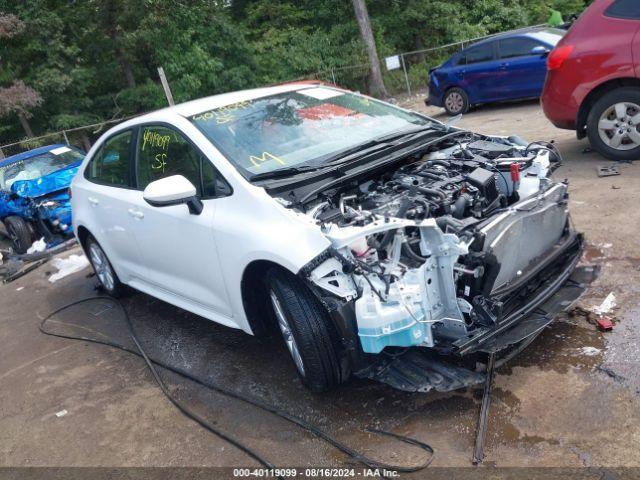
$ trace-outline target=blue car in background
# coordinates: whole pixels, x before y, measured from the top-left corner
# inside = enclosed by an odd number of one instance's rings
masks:
[[[52,246],[71,236],[72,228],[69,187],[86,153],[75,147],[58,144],[38,148],[6,158],[0,162],[0,217],[11,240],[15,252],[21,254],[26,252],[34,240],[44,238],[48,246]]]
[[[451,115],[465,113],[471,106],[491,102],[536,98],[541,95],[546,75],[546,57],[567,31],[553,28],[533,28],[494,36],[476,43],[450,57],[446,62],[430,71],[429,94],[426,104],[442,107]]]

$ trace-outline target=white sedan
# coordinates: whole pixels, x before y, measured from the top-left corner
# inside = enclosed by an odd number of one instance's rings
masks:
[[[405,390],[451,389],[478,380],[464,368],[465,359],[518,346],[537,333],[578,296],[567,284],[582,251],[582,239],[568,223],[566,183],[554,183],[548,178],[558,158],[554,147],[544,143],[529,144],[516,137],[488,137],[452,127],[419,114],[362,95],[324,85],[292,84],[223,94],[178,105],[129,120],[107,131],[89,152],[72,184],[73,227],[105,291],[117,297],[126,285],[224,325],[253,334],[280,331],[303,382],[314,391],[328,390],[354,374],[380,380]]]

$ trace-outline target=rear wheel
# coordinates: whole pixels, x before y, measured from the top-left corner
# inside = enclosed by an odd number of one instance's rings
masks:
[[[293,361],[304,384],[313,391],[318,392],[327,391],[343,382],[339,358],[340,347],[332,328],[332,324],[327,312],[320,302],[306,286],[292,274],[279,269],[272,269],[267,276],[267,285],[271,306],[280,331]]]
[[[16,216],[9,216],[4,221],[5,227],[10,238],[15,252],[19,254],[25,254],[32,244],[33,236],[28,224],[23,218]]]
[[[87,240],[87,253],[89,260],[104,291],[115,298],[121,297],[124,290],[124,286],[120,281],[105,253],[94,237],[89,236]]]
[[[445,95],[444,100],[444,107],[447,112],[451,115],[457,115],[462,114],[467,112],[469,108],[469,100],[467,95],[465,91],[459,88],[455,87],[448,90]]]
[[[631,160],[640,159],[640,94],[640,89],[632,87],[624,87],[609,92],[602,96],[592,107],[587,120],[587,135],[593,148],[607,158],[614,160]]]

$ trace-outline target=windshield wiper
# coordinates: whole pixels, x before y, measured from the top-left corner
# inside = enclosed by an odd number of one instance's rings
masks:
[[[436,131],[431,125],[425,125],[418,128],[411,129],[398,132],[398,131],[374,138],[356,146],[335,154],[323,161],[323,166],[333,166],[347,163],[379,149],[398,145],[408,140],[407,136],[412,140],[420,136],[424,133]]]
[[[298,167],[288,167],[284,168],[256,174],[250,177],[250,181],[272,179],[288,177],[303,173],[320,170],[325,167],[321,166],[300,166]]]

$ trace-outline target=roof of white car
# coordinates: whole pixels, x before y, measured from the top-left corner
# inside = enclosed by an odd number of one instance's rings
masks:
[[[280,93],[298,90],[304,88],[313,88],[319,86],[319,84],[301,82],[276,86],[245,90],[225,93],[190,101],[160,110],[160,112],[176,114],[187,117],[214,109],[244,101],[252,100]],[[144,119],[145,116],[138,117],[138,120]]]

